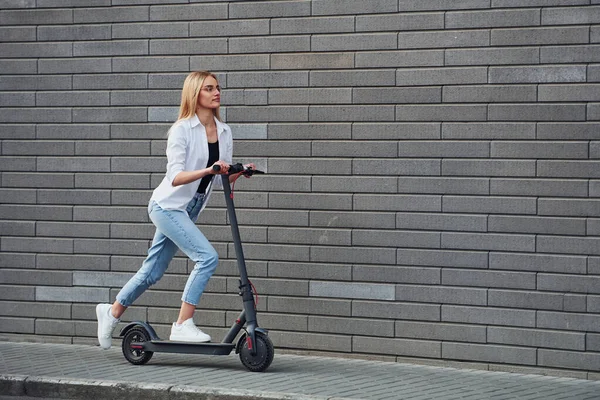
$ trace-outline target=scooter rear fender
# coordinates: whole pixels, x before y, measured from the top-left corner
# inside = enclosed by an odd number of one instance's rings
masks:
[[[146,331],[149,335],[151,340],[160,340],[160,339],[153,328],[146,322],[139,321],[136,321],[132,322],[127,325],[121,330],[120,335],[122,337],[130,330],[135,327],[140,327],[146,330]]]

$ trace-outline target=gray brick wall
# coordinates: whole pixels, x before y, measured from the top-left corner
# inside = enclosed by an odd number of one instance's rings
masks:
[[[339,1],[309,0],[192,2],[194,1],[3,1],[0,23],[0,338],[95,343],[94,303],[114,300],[117,290],[141,264],[154,231],[145,211],[148,198],[165,171],[165,133],[175,118],[183,79],[191,69],[215,70],[224,88],[222,113],[234,132],[234,159],[255,162],[269,174],[238,183],[236,201],[249,271],[261,296],[259,321],[271,332],[277,349],[383,356],[401,361],[418,357],[443,366],[472,361],[480,367],[553,374],[565,370],[596,377],[600,349],[600,4],[595,0],[431,0]],[[200,305],[196,321],[210,332],[222,332],[237,314],[235,257],[221,193],[217,193],[198,223],[219,252],[221,263]],[[175,315],[190,263],[179,252],[166,276],[125,315],[124,319],[148,319],[163,335]]]

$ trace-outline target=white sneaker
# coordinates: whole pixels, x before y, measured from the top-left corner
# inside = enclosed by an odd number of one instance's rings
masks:
[[[194,342],[198,343],[209,342],[211,341],[211,337],[202,331],[197,327],[195,325],[192,318],[191,318],[183,322],[180,326],[179,324],[173,323],[169,340],[173,341],[184,342]]]
[[[112,336],[113,332],[120,320],[114,317],[111,313],[111,304],[98,304],[96,307],[96,312],[98,324],[98,329],[97,333],[100,346],[104,349],[109,349],[111,346]]]

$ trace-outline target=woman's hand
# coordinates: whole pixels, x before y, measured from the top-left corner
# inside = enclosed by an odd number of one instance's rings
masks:
[[[227,173],[229,169],[229,164],[225,163],[224,161],[218,160],[212,165],[219,165],[220,167],[219,171],[215,171],[211,165],[210,170],[213,175],[214,174],[227,174]]]
[[[245,164],[244,166],[245,168],[256,169],[256,167],[254,163],[248,163],[250,164]],[[245,176],[246,178],[250,178],[252,176],[246,175]]]

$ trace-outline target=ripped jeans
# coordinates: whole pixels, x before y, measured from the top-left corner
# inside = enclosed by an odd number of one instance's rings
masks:
[[[205,196],[197,193],[187,206],[187,213],[181,210],[164,210],[157,203],[151,202],[149,216],[157,229],[147,257],[138,271],[124,286],[115,298],[123,306],[128,307],[147,289],[161,279],[178,248],[196,263],[190,274],[183,292],[182,301],[193,305],[197,305],[204,290],[218,263],[218,254],[210,243],[195,224],[196,220],[204,202]]]

